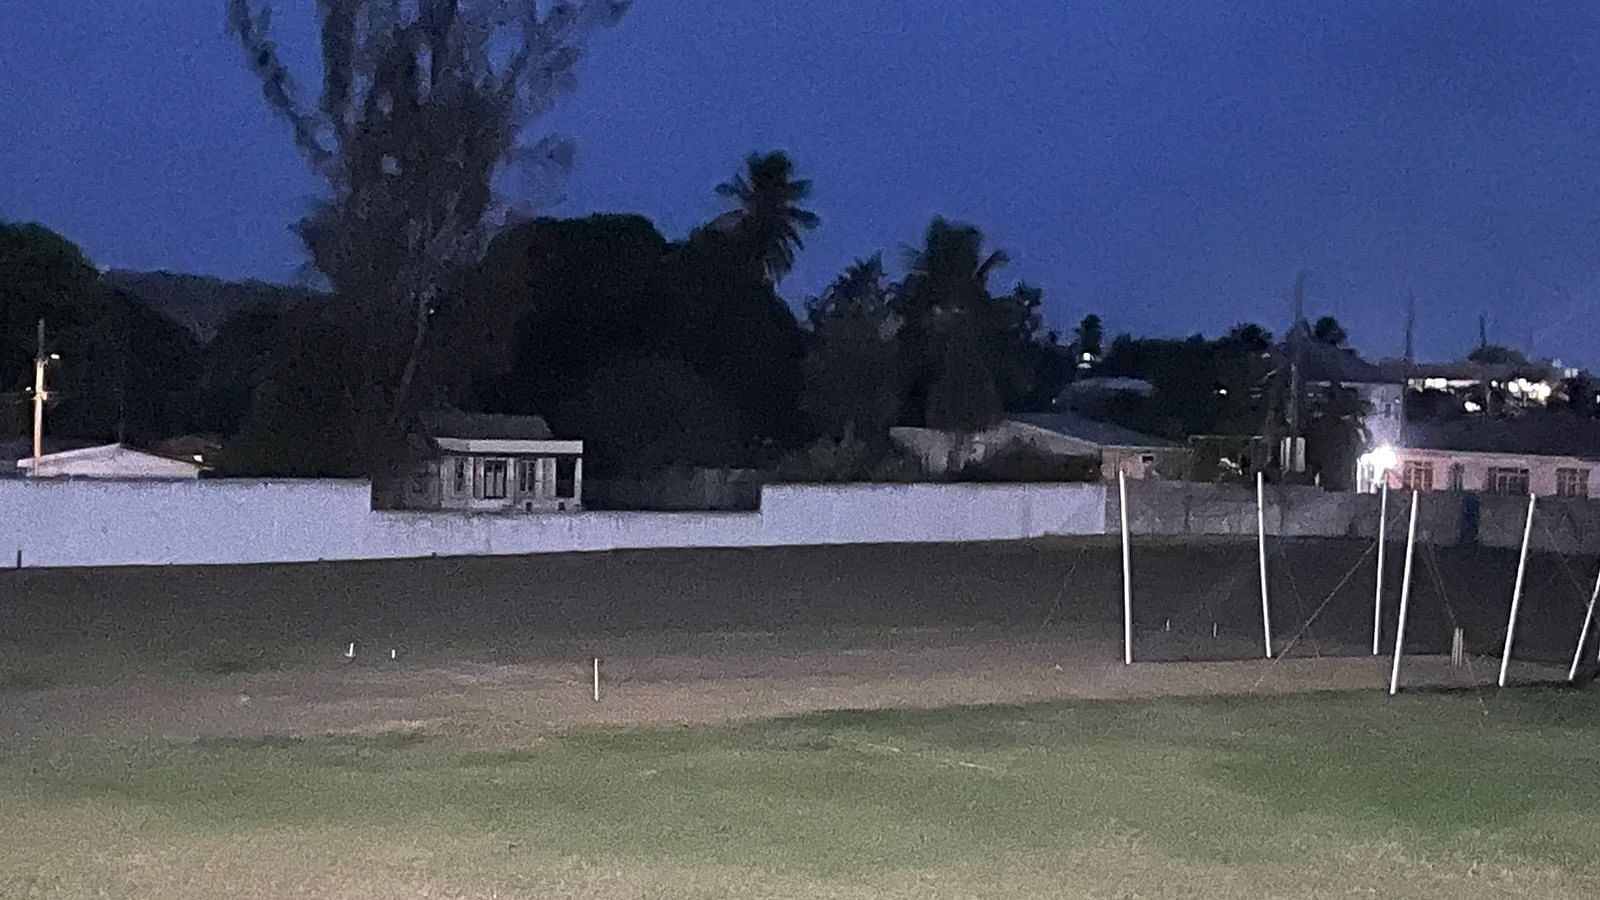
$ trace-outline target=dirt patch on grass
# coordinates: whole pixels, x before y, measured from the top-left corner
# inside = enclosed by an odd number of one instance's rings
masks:
[[[803,651],[787,647],[779,636],[708,636],[701,652],[652,652],[641,640],[629,640],[627,652],[601,657],[601,701],[592,699],[592,659],[526,663],[464,661],[446,665],[415,665],[384,659],[289,671],[217,676],[193,675],[12,693],[0,707],[0,742],[30,744],[87,737],[188,739],[381,731],[403,729],[514,738],[583,725],[650,725],[717,722],[841,708],[931,707],[973,704],[1008,704],[1050,699],[1088,699],[1386,689],[1389,657],[1311,657],[1268,660],[1122,664],[1120,644],[1100,638],[1043,638],[976,631],[925,631],[857,637],[851,646]],[[1492,660],[1476,660],[1467,668],[1451,668],[1446,657],[1408,658],[1404,675],[1407,687],[1487,685],[1497,673]],[[1565,673],[1539,664],[1517,664],[1513,673],[1519,681],[1555,680]]]

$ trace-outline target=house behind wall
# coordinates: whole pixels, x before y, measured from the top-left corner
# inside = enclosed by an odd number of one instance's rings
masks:
[[[583,441],[554,439],[542,417],[462,413],[451,409],[423,415],[421,433],[414,437],[412,459],[403,478],[374,483],[374,505],[388,508],[481,511],[576,511],[583,507]]]
[[[930,475],[954,475],[967,466],[983,462],[1010,448],[1023,448],[1063,458],[1091,458],[1099,461],[1102,481],[1115,481],[1120,471],[1135,479],[1182,480],[1188,476],[1194,454],[1188,447],[1106,423],[1094,421],[1071,412],[1010,415],[994,426],[977,432],[954,432],[923,428],[898,427],[891,429],[891,438]]]

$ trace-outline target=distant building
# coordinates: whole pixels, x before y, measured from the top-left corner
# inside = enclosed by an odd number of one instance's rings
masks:
[[[58,451],[41,455],[36,473],[31,452],[15,461],[16,473],[24,477],[156,480],[182,480],[199,478],[206,466],[198,460],[172,457],[140,450],[120,444],[107,444]]]
[[[401,479],[380,479],[373,488],[377,505],[403,508],[484,511],[574,511],[582,508],[583,448],[582,440],[556,440],[542,417],[470,413],[443,409],[422,416],[420,433],[415,436],[409,471]]]
[[[1400,444],[1405,426],[1405,379],[1398,373],[1365,361],[1352,350],[1335,347],[1312,339],[1306,339],[1301,347],[1302,382],[1316,403],[1316,394],[1342,388],[1352,391],[1367,410],[1362,422],[1368,447]]]
[[[1413,422],[1408,428],[1404,445],[1392,447],[1393,457],[1383,459],[1379,466],[1366,465],[1358,490],[1374,492],[1386,481],[1392,489],[1428,491],[1457,491],[1580,498],[1600,497],[1600,482],[1596,482],[1595,470],[1600,467],[1600,420],[1553,413],[1534,413],[1502,421],[1466,418],[1444,423]]]
[[[1098,461],[1102,480],[1115,480],[1119,471],[1134,479],[1181,480],[1188,476],[1192,455],[1190,448],[1164,439],[1068,412],[1010,414],[992,428],[970,433],[921,428],[897,427],[890,432],[895,443],[918,461],[923,470],[934,475],[954,474],[969,465],[980,463],[1009,448],[1023,447],[1063,458],[1086,458]]]

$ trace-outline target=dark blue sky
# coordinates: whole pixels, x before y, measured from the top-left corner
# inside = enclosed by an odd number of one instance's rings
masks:
[[[1065,328],[1087,311],[1102,312],[1112,329],[1175,334],[1255,318],[1281,331],[1294,272],[1310,269],[1310,312],[1338,315],[1369,354],[1398,353],[1407,290],[1418,294],[1420,351],[1431,358],[1457,354],[1473,342],[1478,312],[1489,313],[1493,340],[1595,365],[1600,334],[1600,3],[1522,0],[1209,0],[810,0],[640,0],[619,28],[600,37],[579,73],[580,88],[549,121],[579,138],[579,164],[554,215],[602,209],[645,212],[674,238],[720,209],[711,191],[751,149],[786,148],[816,185],[813,206],[825,219],[782,291],[795,301],[816,290],[853,257],[883,249],[893,261],[935,213],[975,222],[1015,260],[1002,276],[1041,284],[1054,322]],[[41,220],[80,242],[99,264],[289,280],[304,258],[287,229],[316,190],[222,30],[221,0],[0,0],[0,217]],[[312,0],[279,0],[273,22],[293,61],[315,63]]]

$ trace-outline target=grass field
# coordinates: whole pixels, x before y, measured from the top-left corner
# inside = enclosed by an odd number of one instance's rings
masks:
[[[661,729],[577,729],[504,744],[403,729],[357,735],[62,746],[0,760],[0,789],[8,799],[0,827],[0,896],[9,897],[1133,897],[1580,897],[1599,889],[1600,717],[1591,692],[1526,689],[1507,693],[1421,693],[1391,701],[1375,693],[1194,700],[1145,700],[816,714],[744,723]]]
[[[1117,548],[1093,541],[1001,545],[805,548],[254,567],[0,573],[0,898],[1089,897],[1580,897],[1599,889],[1600,707],[1592,690],[1535,687],[1383,694],[1389,663],[1360,650],[1370,638],[1372,560],[1360,542],[1299,542],[1278,547],[1272,562],[1277,629],[1292,658],[1261,661],[1253,548],[1229,542],[1142,546],[1135,560],[1139,664],[1122,666]],[[1465,671],[1424,656],[1408,662],[1407,684],[1479,684],[1492,677],[1515,558],[1502,552],[1441,554],[1414,596],[1412,652],[1441,652],[1458,624],[1478,654]],[[1531,564],[1514,679],[1525,684],[1565,674],[1535,662],[1565,658],[1581,611],[1575,562],[1546,557]],[[604,658],[604,699],[591,700],[589,662]]]

